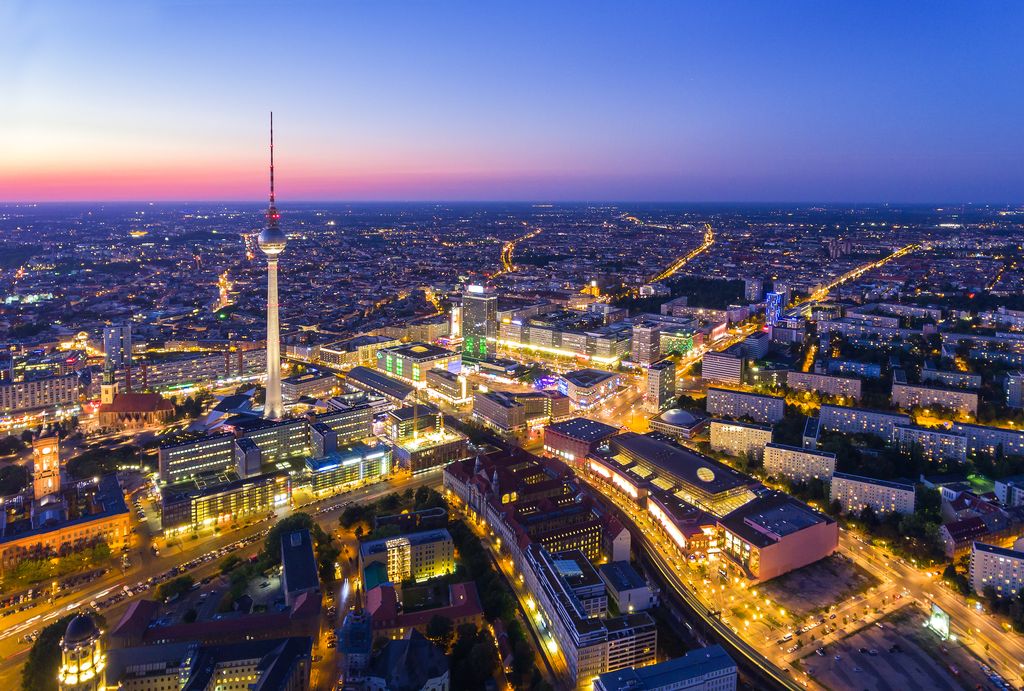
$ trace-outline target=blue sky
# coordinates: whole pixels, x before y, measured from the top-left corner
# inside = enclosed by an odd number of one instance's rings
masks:
[[[0,112],[0,199],[258,199],[264,195],[266,118],[275,110],[281,199],[410,200],[415,199],[757,201],[1020,201],[1024,187],[1024,3],[810,2],[264,2],[212,0],[74,3],[10,0],[0,8],[3,108]]]

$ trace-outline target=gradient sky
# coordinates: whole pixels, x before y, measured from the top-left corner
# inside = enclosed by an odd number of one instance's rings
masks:
[[[1023,201],[1024,191],[1024,2],[786,2],[748,2],[388,1],[131,0],[123,2],[36,0],[0,1],[0,199],[12,201],[81,200],[250,200],[264,197],[267,112],[275,110],[279,200],[330,200],[974,201]]]

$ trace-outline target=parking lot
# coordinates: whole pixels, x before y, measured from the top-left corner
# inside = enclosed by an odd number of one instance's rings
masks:
[[[975,661],[955,644],[942,642],[935,634],[920,627],[923,615],[914,610],[902,612],[881,622],[882,627],[872,624],[840,642],[827,645],[821,654],[812,652],[800,661],[800,667],[826,688],[840,688],[861,691],[904,691],[912,689],[926,689],[939,691],[982,688],[990,688]]]

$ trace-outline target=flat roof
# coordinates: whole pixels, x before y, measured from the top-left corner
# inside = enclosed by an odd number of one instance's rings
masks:
[[[612,438],[613,451],[617,447],[623,451],[691,486],[700,488],[711,495],[742,487],[755,482],[752,478],[706,456],[651,436],[628,432]]]
[[[815,450],[802,447],[794,446],[771,442],[765,444],[765,448],[774,448],[788,451],[792,451],[814,456],[832,459],[834,460],[837,456],[833,453]]]
[[[1003,557],[1020,560],[1024,560],[1024,552],[975,541],[973,544],[973,548],[978,551],[982,551]]]
[[[630,590],[645,587],[647,583],[628,561],[618,561],[600,565],[598,568],[601,575],[608,584],[616,591]]]
[[[356,442],[349,445],[342,446],[320,458],[306,458],[305,463],[307,468],[313,472],[324,472],[354,460],[360,460],[374,456],[382,457],[389,451],[389,447],[379,442],[369,445],[362,442]]]
[[[754,430],[772,432],[772,427],[745,422],[720,419],[711,419],[710,425],[716,425],[714,424],[734,426]]]
[[[287,585],[287,591],[291,593],[318,588],[320,584],[317,563],[313,548],[311,535],[308,528],[281,536],[281,551],[284,579]]]
[[[360,545],[360,553],[364,556],[375,554],[386,550],[388,541],[405,538],[413,545],[427,544],[446,540],[451,541],[451,536],[447,529],[437,529],[433,530],[398,535],[391,537],[365,542]]]
[[[410,343],[382,348],[380,352],[390,353],[404,357],[418,360],[457,356],[459,353],[437,346],[421,342],[412,342]]]
[[[877,485],[894,489],[906,491],[915,491],[914,485],[912,484],[880,479],[840,472],[833,473],[833,479],[837,478],[842,479],[859,482]]]
[[[736,664],[721,646],[717,644],[687,652],[683,656],[652,665],[638,668],[632,667],[599,675],[600,683],[607,691],[641,691],[665,688],[712,673],[736,669]]]
[[[614,372],[590,368],[565,373],[562,378],[578,387],[590,388],[618,375]]]
[[[371,389],[382,394],[398,400],[404,400],[414,391],[414,387],[370,368],[358,366],[348,372],[346,381],[351,381]]]
[[[596,442],[618,433],[619,428],[591,419],[579,417],[546,426],[546,432],[554,432],[575,439],[587,442]]]

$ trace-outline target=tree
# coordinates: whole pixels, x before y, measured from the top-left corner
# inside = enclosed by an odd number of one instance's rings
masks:
[[[188,575],[183,575],[166,582],[158,586],[156,593],[157,598],[161,600],[167,600],[174,599],[188,592],[194,584],[194,579]]]
[[[433,643],[446,652],[451,644],[454,631],[454,625],[451,619],[440,615],[433,615],[427,624],[425,634]]]

